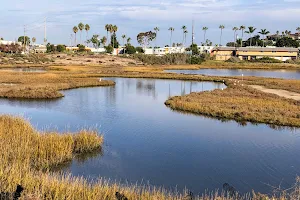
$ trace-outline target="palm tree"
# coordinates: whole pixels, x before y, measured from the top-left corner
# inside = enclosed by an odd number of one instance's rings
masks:
[[[123,46],[125,46],[125,42],[126,36],[124,33],[122,36],[123,42]]]
[[[297,27],[296,30],[298,33],[298,37],[300,34],[300,27]]]
[[[224,25],[220,25],[219,27],[221,31],[220,40],[220,46],[222,46],[222,39],[223,29],[225,29],[225,26]]]
[[[255,31],[257,29],[251,26],[249,28],[248,26],[248,31],[245,31],[245,33],[249,34],[250,38],[250,48],[252,45],[252,35]]]
[[[155,27],[154,30],[156,34],[155,41],[155,46],[157,46],[157,41],[156,43],[157,39],[157,36],[159,31],[160,31],[159,27]]]
[[[115,38],[113,40],[113,49],[115,45],[116,44],[114,44],[116,36],[116,32],[118,31],[118,27],[116,25],[112,25],[112,29],[111,27],[113,34],[114,32],[114,36]]]
[[[261,31],[259,32],[257,32],[263,36],[263,45],[264,47],[265,40],[265,36],[270,33],[270,32],[265,29],[261,29]]]
[[[234,48],[236,44],[236,32],[240,29],[237,27],[233,27],[233,29],[232,29],[234,32],[234,41],[233,39],[234,43]]]
[[[176,30],[172,27],[171,26],[168,30],[171,32],[170,41],[170,48],[172,45],[172,36],[174,30]]]
[[[127,44],[130,44],[131,38],[129,38],[131,37],[127,38]]]
[[[186,29],[184,32],[184,38],[185,36],[184,42],[184,46],[186,44],[186,40],[188,32]]]
[[[241,29],[241,48],[243,45],[243,39],[244,31],[246,27],[243,25],[241,25],[239,29],[240,31]]]
[[[208,27],[203,27],[202,29],[204,32],[204,44],[206,40],[206,32],[208,29]]]
[[[182,44],[184,44],[185,32],[187,28],[184,24],[181,29],[183,30],[183,40]]]
[[[80,31],[80,44],[82,44],[82,38],[81,40],[82,32],[83,28],[84,30],[84,24],[83,23],[79,23],[78,26],[78,27]]]
[[[77,44],[76,36],[78,31],[78,27],[76,26],[74,26],[73,29],[73,31],[75,35],[75,46],[77,45],[76,42]]]
[[[88,40],[88,32],[90,29],[90,28],[89,24],[86,24],[85,26],[86,36],[86,40]]]
[[[107,24],[105,25],[105,29],[107,32],[107,37],[105,38],[108,38],[108,33],[110,32],[111,34],[111,30],[112,26],[111,24]],[[106,44],[105,43],[105,45],[106,45]]]
[[[104,35],[102,39],[101,37],[100,43],[104,46],[106,45],[107,39]]]

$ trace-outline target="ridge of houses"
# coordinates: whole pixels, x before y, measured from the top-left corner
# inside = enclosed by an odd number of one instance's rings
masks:
[[[232,57],[237,57],[242,60],[251,60],[260,58],[264,57],[268,57],[276,59],[283,61],[289,60],[293,60],[299,58],[299,51],[300,49],[296,48],[284,47],[276,47],[272,46],[264,47],[259,47],[255,46],[251,47],[232,47],[218,46],[220,47],[214,46],[198,46],[199,53],[205,53],[215,57],[216,60],[227,60]],[[148,55],[153,55],[162,56],[167,54],[178,53],[182,53],[191,54],[191,51],[186,51],[186,47],[163,47],[161,48],[144,48],[144,53]],[[35,45],[31,46],[30,50],[36,53],[45,53],[47,49],[45,45]],[[96,48],[86,47],[86,50],[96,53],[104,53],[106,48]],[[123,54],[125,47],[114,48],[113,55]],[[8,41],[0,40],[0,45],[4,45],[17,44],[21,45],[21,43],[12,41]],[[77,51],[79,47],[68,47],[67,45],[66,50],[71,51]],[[294,37],[300,38],[300,34],[297,33],[292,35],[296,36]],[[268,37],[274,37],[272,35]],[[279,35],[274,35],[277,37]]]

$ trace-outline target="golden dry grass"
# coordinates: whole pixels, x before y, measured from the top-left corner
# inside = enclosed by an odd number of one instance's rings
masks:
[[[300,102],[279,97],[275,95],[264,93],[246,86],[231,86],[224,90],[217,90],[206,92],[194,93],[184,96],[173,97],[166,101],[166,105],[175,110],[185,111],[197,114],[200,114],[212,117],[227,119],[231,119],[242,122],[245,121],[287,126],[293,126],[300,127]]]
[[[0,97],[7,98],[12,98],[35,99],[47,99],[63,97],[64,95],[59,91],[63,90],[72,89],[82,87],[109,86],[113,86],[115,83],[111,81],[99,80],[99,78],[90,78],[85,76],[68,74],[66,73],[49,73],[51,72],[43,73],[30,73],[8,72],[0,72],[0,78],[1,76],[0,85]]]

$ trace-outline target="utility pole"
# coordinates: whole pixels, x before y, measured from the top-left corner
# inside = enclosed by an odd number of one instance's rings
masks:
[[[194,18],[192,21],[192,47],[194,43]]]
[[[44,25],[44,44],[46,47],[47,37],[47,19],[45,16]]]

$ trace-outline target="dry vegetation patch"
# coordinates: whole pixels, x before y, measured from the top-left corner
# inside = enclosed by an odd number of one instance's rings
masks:
[[[300,102],[279,97],[275,95],[269,94],[244,86],[232,86],[224,90],[216,90],[208,92],[194,93],[184,96],[173,97],[166,101],[166,105],[175,110],[185,111],[217,118],[230,119],[242,122],[245,121],[263,123],[278,125],[300,127]]]

